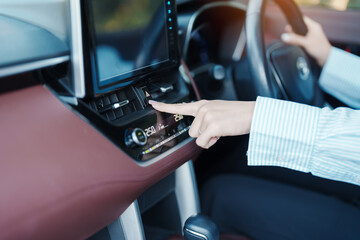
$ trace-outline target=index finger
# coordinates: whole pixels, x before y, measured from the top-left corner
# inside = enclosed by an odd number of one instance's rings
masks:
[[[193,116],[195,117],[199,108],[202,104],[201,101],[194,102],[190,103],[178,104],[167,104],[151,100],[150,99],[149,104],[151,104],[153,108],[161,112],[165,112],[173,114],[179,114]]]

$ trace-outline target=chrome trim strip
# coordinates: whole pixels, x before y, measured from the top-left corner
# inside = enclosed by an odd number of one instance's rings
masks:
[[[193,138],[189,137],[190,138],[186,139],[180,143],[173,147],[167,151],[152,159],[148,160],[144,162],[135,161],[138,165],[142,167],[146,167],[151,165],[159,161],[173,153],[181,148],[193,140]]]
[[[119,231],[119,228],[122,228],[126,240],[130,240],[134,239],[141,240],[145,240],[145,238],[143,226],[137,201],[134,201],[125,211],[120,217],[108,226],[108,229],[112,240],[119,239],[121,238],[115,238]]]
[[[205,240],[209,240],[208,239],[205,235],[199,233],[186,228],[187,229],[183,229],[186,231],[192,234],[201,238]]]
[[[71,55],[73,78],[74,89],[74,93],[75,97],[81,98],[85,97],[85,87],[84,64],[83,53],[82,42],[82,38],[81,17],[81,13],[80,0],[69,0],[70,11],[71,27]]]
[[[60,100],[71,105],[77,106],[78,105],[78,101],[77,98],[73,97],[65,96],[61,96],[60,94],[59,98]]]
[[[48,59],[31,62],[13,66],[0,68],[0,77],[4,77],[21,73],[34,70],[59,64],[70,60],[70,58],[67,54],[66,56],[57,57]]]
[[[189,49],[189,45],[192,29],[193,31],[194,24],[198,16],[203,13],[203,12],[212,8],[221,7],[231,7],[242,10],[246,11],[247,10],[247,6],[241,3],[235,2],[217,2],[213,3],[210,3],[203,6],[195,12],[192,15],[189,22],[186,34],[186,38],[185,39],[183,53],[184,59],[186,62],[188,47]]]
[[[192,161],[190,160],[184,164],[175,171],[175,194],[179,210],[180,219],[181,223],[181,228],[183,229],[186,221],[189,217],[194,215],[200,213],[200,204],[198,191],[197,186],[194,169]]]

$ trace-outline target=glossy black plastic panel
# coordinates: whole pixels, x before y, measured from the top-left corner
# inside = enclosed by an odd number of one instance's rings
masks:
[[[146,27],[139,30],[123,31],[98,35],[96,31],[96,23],[94,11],[91,3],[102,2],[99,0],[87,1],[82,1],[82,27],[84,56],[86,87],[86,96],[95,96],[128,86],[148,77],[153,77],[165,70],[176,69],[179,65],[179,61],[177,37],[177,29],[176,6],[174,0],[162,0],[162,6],[159,10],[160,13],[164,10],[166,14],[155,14],[152,19]],[[123,61],[119,56],[115,57],[114,51],[109,51],[109,47],[99,49],[98,46],[100,38],[102,43],[115,49],[114,41],[116,44],[116,48],[122,49]],[[103,78],[101,72],[108,68],[114,70],[114,61],[120,71],[109,79]],[[164,50],[164,47],[167,51],[168,59],[161,61],[155,57],[159,49]],[[100,53],[104,54],[112,59],[118,59],[103,65],[99,60]],[[126,60],[126,53],[130,59],[135,57],[135,65],[129,67]],[[129,68],[127,72],[122,72],[125,68]],[[133,46],[144,46],[139,48]],[[136,52],[130,54],[133,50]]]

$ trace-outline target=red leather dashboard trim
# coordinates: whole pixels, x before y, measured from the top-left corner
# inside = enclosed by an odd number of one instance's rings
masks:
[[[116,219],[145,189],[170,173],[183,163],[191,158],[200,151],[193,141],[176,152],[148,167],[141,167],[97,131],[67,108],[48,90],[42,86],[36,86],[21,91],[0,95],[0,233],[0,239],[84,239]]]

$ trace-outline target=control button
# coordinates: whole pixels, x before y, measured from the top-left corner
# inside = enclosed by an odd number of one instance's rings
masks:
[[[147,141],[147,137],[145,133],[142,129],[138,128],[134,128],[136,129],[130,130],[129,129],[128,133],[125,138],[125,144],[129,147],[143,146],[146,145]]]
[[[130,103],[129,100],[124,100],[126,101],[117,102],[110,105],[108,105],[104,106],[103,102],[99,103],[98,102],[97,108],[99,112],[99,113],[103,113],[107,112],[111,110],[115,110],[127,105],[128,104]]]
[[[96,103],[96,106],[98,110],[104,107],[104,104],[101,98],[100,98],[98,99],[97,99],[95,103]]]
[[[121,108],[116,109],[114,111],[117,119],[118,118],[119,118],[123,116],[124,114]]]
[[[112,104],[119,102],[119,100],[116,94],[112,94],[111,96],[110,94],[110,100]]]
[[[166,85],[162,85],[160,88],[161,93],[166,93],[170,92],[174,90],[174,86],[170,84]]]
[[[148,100],[151,100],[152,98],[151,94],[150,93],[150,92],[146,86],[140,88],[136,88],[137,91],[140,97],[140,99],[142,103],[142,107],[144,108],[148,106]]]
[[[111,103],[109,97],[106,96],[105,95],[102,99],[104,106],[110,105]]]
[[[112,109],[118,109],[130,103],[130,101],[129,100],[125,100],[117,103],[115,103],[112,105]]]
[[[120,102],[121,101],[128,99],[128,98],[125,93],[124,91],[121,91],[117,93],[117,96]]]
[[[116,119],[115,113],[112,111],[108,111],[107,110],[106,115],[108,119],[108,120],[112,121]]]

